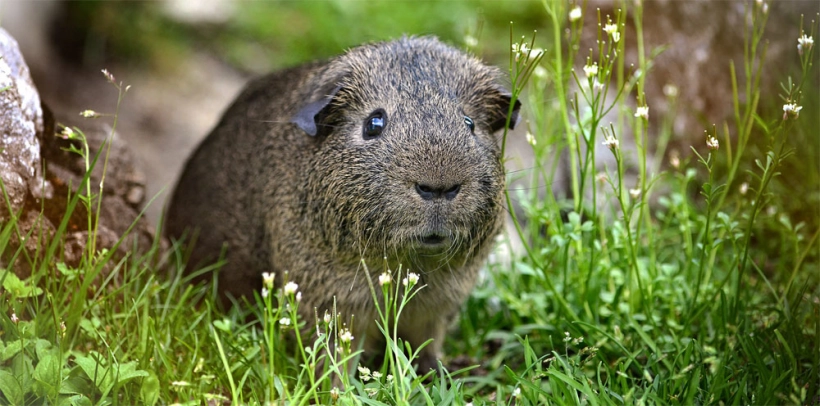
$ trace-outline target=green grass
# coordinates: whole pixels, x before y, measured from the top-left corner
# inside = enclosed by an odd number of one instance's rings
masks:
[[[381,305],[389,355],[380,370],[343,370],[357,355],[357,340],[343,341],[343,321],[319,316],[318,331],[297,333],[296,296],[277,285],[247,304],[222,313],[212,287],[194,286],[177,271],[185,267],[186,252],[176,249],[113,258],[113,251],[88,252],[76,268],[61,263],[59,237],[34,256],[8,248],[18,231],[15,217],[0,226],[0,248],[7,268],[0,273],[0,404],[193,404],[230,402],[240,404],[517,404],[817,404],[820,379],[820,265],[818,211],[796,210],[792,197],[810,195],[812,191],[792,190],[797,175],[816,188],[816,167],[805,166],[804,154],[817,148],[818,104],[814,48],[802,53],[802,71],[784,80],[783,100],[763,100],[756,79],[765,74],[756,60],[764,47],[759,6],[749,7],[755,26],[747,32],[746,60],[731,68],[734,88],[750,96],[741,101],[736,93],[734,121],[707,130],[719,143],[719,149],[708,149],[705,138],[692,144],[692,153],[658,171],[648,166],[647,123],[626,100],[635,95],[642,106],[644,78],[625,75],[622,42],[602,33],[602,48],[594,51],[599,68],[593,77],[571,69],[578,55],[571,51],[583,26],[567,22],[562,4],[545,2],[544,14],[553,31],[533,45],[549,51],[509,55],[514,95],[526,102],[536,161],[530,188],[515,192],[527,216],[517,223],[517,235],[502,240],[485,277],[468,300],[446,347],[445,367],[457,358],[459,365],[482,365],[425,377],[409,368],[414,352],[393,336],[389,314],[400,314],[403,302],[394,297]],[[538,194],[540,184],[553,184],[552,158],[569,153],[575,174],[571,182],[576,197],[563,201]],[[639,146],[635,155],[611,148],[619,166],[600,176],[594,172],[595,149],[581,147],[633,136]],[[71,201],[94,213],[98,200],[82,185]],[[790,102],[804,106],[798,118],[760,107]],[[34,268],[32,276],[21,281],[7,270],[16,261]],[[650,75],[651,54],[639,36],[640,71]],[[606,100],[594,85],[596,79],[620,95]],[[641,174],[637,182],[624,177],[624,167],[632,162]],[[419,289],[396,281],[370,289]],[[610,108],[619,118],[613,125],[601,120]],[[630,9],[640,34],[641,10]],[[104,161],[84,151],[89,166]],[[605,203],[598,205],[585,196],[584,189]],[[515,240],[526,241],[523,251],[511,248]],[[817,26],[804,27],[807,35],[817,36]],[[519,42],[517,27],[509,42]]]

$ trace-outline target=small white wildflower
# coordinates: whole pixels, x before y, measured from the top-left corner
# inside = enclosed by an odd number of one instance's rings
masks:
[[[708,136],[706,141],[707,147],[711,150],[718,150],[719,148],[719,140],[711,136]]]
[[[673,153],[670,157],[670,164],[673,168],[678,169],[680,166],[680,158],[677,153]]]
[[[802,55],[804,50],[809,50],[812,48],[813,44],[813,37],[804,34],[799,38],[798,39],[798,50],[800,55]]]
[[[405,286],[411,286],[411,287],[418,283],[419,279],[419,275],[415,273],[411,272],[402,280],[402,284]]]
[[[19,318],[17,317],[16,313],[12,313],[10,319],[13,323],[17,323],[19,322]]]
[[[380,286],[383,286],[387,284],[389,285],[391,281],[391,275],[386,272],[379,275],[378,282]]]
[[[641,189],[639,188],[629,189],[629,194],[632,199],[636,200],[641,197]]]
[[[585,65],[583,69],[587,77],[595,77],[598,73],[598,67],[597,62],[596,62],[591,65]]]
[[[679,93],[679,91],[678,87],[673,84],[666,84],[663,88],[663,93],[668,97],[672,98],[676,97]]]
[[[546,78],[547,74],[547,70],[543,67],[539,65],[534,69],[533,74],[535,77],[541,79]]]
[[[382,376],[382,375],[379,371],[375,371],[372,373],[372,377],[375,379],[379,380]]]
[[[339,400],[338,399],[340,395],[340,391],[339,388],[335,387],[333,387],[330,392],[331,397],[333,401]]]
[[[606,146],[611,150],[616,150],[619,146],[619,141],[613,135],[607,134],[606,133],[605,139],[602,144]]]
[[[520,387],[516,387],[514,390],[512,395],[517,399],[520,398],[521,394],[521,390]]]
[[[354,338],[354,337],[351,332],[347,329],[343,329],[339,334],[339,340],[343,343],[350,343]]]
[[[572,341],[573,344],[576,345],[580,344],[585,339],[582,337],[576,337],[578,338],[574,338]]]
[[[261,297],[263,298],[267,298],[269,294],[269,290],[267,288],[263,287],[261,290]]]
[[[284,289],[284,293],[287,295],[291,295],[295,294],[298,290],[298,284],[297,284],[293,282],[289,282],[285,285]]]
[[[526,134],[526,141],[532,146],[536,146],[537,142],[537,141],[532,133],[528,132]]]
[[[767,215],[772,216],[774,216],[776,213],[777,215],[777,208],[774,206],[768,206],[766,210]]]
[[[386,377],[386,381],[389,385],[390,384],[392,383],[394,378],[392,374],[388,374]]]
[[[604,184],[606,181],[608,177],[608,175],[607,174],[603,172],[599,172],[596,176],[596,179],[599,183]]]
[[[365,382],[369,381],[371,378],[371,371],[366,367],[364,367],[360,366],[356,368],[358,369],[360,375],[360,379]]]
[[[377,394],[379,389],[377,388],[365,388],[365,391],[368,396],[368,397],[372,397],[376,395]]]
[[[512,44],[512,51],[515,55],[515,60],[518,61],[520,56],[523,55],[527,55],[530,50],[528,45],[524,42],[523,41],[520,43],[516,43]]]
[[[799,112],[802,108],[802,106],[799,106],[795,103],[788,103],[783,105],[783,110],[784,112],[783,117],[783,121],[793,116],[795,119],[799,117]]]
[[[295,298],[296,302],[301,302],[302,298],[302,293],[300,290],[298,293],[297,291]]]
[[[472,48],[476,47],[478,44],[478,39],[471,35],[466,35],[464,39],[464,42],[467,47]]]
[[[603,90],[604,88],[604,84],[598,81],[596,77],[593,81],[592,87],[594,91],[599,92]]]
[[[68,127],[64,127],[64,128],[61,133],[63,139],[73,139],[75,134],[72,128]]]
[[[649,108],[648,106],[638,106],[636,110],[634,117],[641,118],[645,120],[648,120]]]
[[[271,272],[263,272],[262,275],[263,281],[263,285],[269,289],[273,288],[275,273]]]
[[[568,342],[572,340],[571,336],[569,332],[564,332],[565,336],[563,340],[564,342]]]
[[[113,84],[115,84],[115,77],[106,69],[102,69],[101,71],[108,81],[112,83]]]
[[[739,190],[739,191],[741,195],[745,195],[748,191],[749,187],[749,184],[746,182],[744,182],[740,185]]]
[[[331,316],[327,310],[324,314],[323,318],[323,322],[326,324],[329,324],[331,321]]]
[[[616,24],[606,24],[603,29],[604,31],[612,37],[613,42],[618,42],[620,38],[620,33]]]
[[[291,319],[287,317],[284,317],[279,320],[279,324],[283,326],[290,326],[291,324]]]
[[[576,5],[569,13],[569,21],[574,22],[582,18],[582,11],[580,7]]]
[[[80,115],[85,118],[96,118],[100,116],[100,114],[92,110],[85,110],[81,112]]]

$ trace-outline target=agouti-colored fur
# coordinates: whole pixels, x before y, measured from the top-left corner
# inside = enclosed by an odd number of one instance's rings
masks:
[[[251,82],[226,112],[217,126],[189,159],[168,207],[166,231],[170,237],[197,234],[190,264],[200,266],[217,259],[224,246],[226,262],[219,273],[219,291],[227,297],[251,296],[262,288],[262,272],[275,272],[278,289],[285,271],[303,294],[298,310],[309,323],[332,308],[334,297],[343,319],[355,316],[351,330],[356,339],[365,338],[365,351],[383,350],[375,321],[377,317],[362,262],[366,263],[374,285],[387,267],[397,286],[408,270],[419,275],[421,289],[401,315],[398,334],[415,348],[431,337],[435,340],[420,353],[419,365],[424,371],[437,365],[446,328],[473,287],[480,268],[502,226],[505,208],[503,202],[504,177],[499,132],[516,121],[518,102],[511,109],[509,93],[499,84],[499,71],[429,36],[359,46],[336,58],[280,71]]]

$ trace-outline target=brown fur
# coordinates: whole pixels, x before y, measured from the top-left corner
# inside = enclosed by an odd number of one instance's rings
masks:
[[[334,296],[344,319],[356,315],[352,331],[356,338],[366,336],[365,350],[379,350],[374,308],[361,260],[367,262],[374,285],[386,262],[395,273],[399,265],[421,276],[420,285],[426,285],[403,312],[398,334],[416,347],[431,337],[435,341],[421,353],[420,368],[435,367],[447,326],[475,284],[478,272],[502,226],[504,175],[497,132],[506,122],[510,99],[497,83],[498,71],[432,38],[403,38],[395,41],[361,46],[327,62],[314,63],[274,73],[251,83],[225,114],[218,125],[189,160],[170,203],[166,225],[169,236],[178,237],[191,230],[199,231],[191,264],[213,261],[227,243],[226,261],[219,276],[219,289],[225,296],[248,296],[262,287],[261,272],[275,272],[279,288],[285,270],[304,294],[300,309],[308,321],[332,306]],[[379,107],[386,112],[387,123],[382,134],[370,140],[362,137],[365,119]],[[423,199],[416,185],[443,191],[461,185],[454,198]],[[433,233],[450,237],[438,247],[425,246],[420,239]],[[463,120],[466,115],[475,120],[474,134]],[[405,275],[392,275],[395,284]]]

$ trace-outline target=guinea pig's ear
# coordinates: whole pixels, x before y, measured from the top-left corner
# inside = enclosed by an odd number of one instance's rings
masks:
[[[323,125],[323,120],[328,114],[328,110],[332,100],[341,87],[337,86],[328,94],[321,97],[320,99],[310,102],[297,111],[296,114],[292,117],[290,122],[295,124],[301,129],[311,136],[316,136],[319,131],[319,127]]]
[[[510,115],[510,104],[512,97],[512,95],[504,90],[501,90],[493,99],[491,106],[491,113],[490,128],[493,133],[504,128],[507,123],[508,115],[509,113],[509,128],[513,129],[517,123],[519,116],[519,111],[522,104],[516,99]]]

